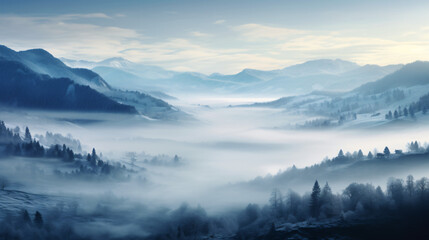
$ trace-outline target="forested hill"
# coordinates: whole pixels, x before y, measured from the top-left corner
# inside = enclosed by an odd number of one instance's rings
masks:
[[[370,152],[366,155],[359,150],[352,154],[344,154],[341,150],[338,156],[331,159],[327,159],[318,164],[303,168],[296,168],[295,166],[285,171],[279,173],[273,176],[259,177],[249,182],[239,184],[239,186],[247,187],[260,190],[265,189],[270,189],[274,187],[284,187],[297,188],[308,185],[312,182],[317,179],[322,182],[329,182],[336,186],[343,186],[345,183],[359,181],[362,179],[372,182],[381,182],[390,177],[413,173],[420,173],[421,169],[425,169],[429,168],[429,150],[423,147],[417,142],[410,143],[408,153],[401,150],[390,151],[387,146],[382,153],[374,153]]]
[[[53,172],[58,176],[62,177],[75,178],[108,179],[121,180],[126,179],[129,170],[119,163],[111,163],[107,161],[103,161],[101,157],[97,155],[96,150],[93,148],[91,153],[86,155],[81,152],[76,153],[65,144],[56,144],[49,146],[44,146],[36,139],[32,137],[30,130],[27,126],[22,137],[18,129],[18,131],[7,128],[4,122],[0,120],[0,159],[5,159],[5,157],[20,157],[38,159],[57,159],[69,164],[73,170],[69,172],[62,172],[58,169]]]
[[[7,106],[48,110],[64,110],[120,113],[133,114],[137,113],[136,109],[132,106],[121,104],[111,99],[87,86],[80,85],[67,78],[52,78],[47,75],[38,74],[33,71],[19,62],[3,60],[0,59],[0,103]]]

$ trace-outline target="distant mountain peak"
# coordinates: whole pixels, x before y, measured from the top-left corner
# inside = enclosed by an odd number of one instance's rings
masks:
[[[346,65],[353,67],[359,67],[359,65],[353,62],[345,60],[340,59],[336,58],[338,59],[320,59],[310,60],[303,63],[290,66],[290,67],[303,65],[320,66],[337,65],[341,64]],[[288,68],[287,66],[286,68]]]
[[[29,49],[31,50],[19,51],[18,53],[21,57],[21,58],[32,61],[42,62],[48,64],[56,65],[62,67],[66,67],[66,65],[60,60],[56,58],[50,53],[47,51],[43,49]]]
[[[122,57],[111,57],[113,58],[108,58],[102,61],[103,62],[118,61],[125,61],[130,62],[130,61]]]
[[[291,76],[306,76],[320,74],[330,74],[335,75],[343,73],[360,67],[359,65],[353,62],[348,61],[340,59],[319,59],[315,60],[311,60],[300,64],[293,65],[280,70],[283,74]]]
[[[210,73],[209,77],[215,77],[222,76],[224,75],[218,72],[216,72],[211,74]]]
[[[109,58],[102,61],[98,62],[98,65],[102,65],[107,66],[118,68],[125,68],[130,66],[134,64],[134,63],[124,58],[120,57],[111,57],[113,58]]]
[[[35,48],[37,49],[32,49],[21,51],[19,52],[22,53],[32,53],[36,54],[40,56],[51,57],[51,58],[55,58],[52,54],[45,50],[40,48]]]

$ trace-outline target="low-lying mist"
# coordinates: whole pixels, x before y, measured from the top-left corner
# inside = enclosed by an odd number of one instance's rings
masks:
[[[403,128],[399,127],[340,130],[331,129],[323,130],[298,130],[289,127],[303,117],[299,115],[290,115],[280,109],[233,107],[235,105],[254,102],[256,99],[212,98],[188,98],[183,101],[179,100],[173,104],[193,115],[194,120],[186,122],[162,122],[145,119],[138,116],[127,116],[112,114],[64,113],[16,110],[2,114],[3,120],[11,127],[18,125],[21,129],[28,125],[34,134],[46,135],[46,131],[65,135],[71,134],[73,138],[80,140],[84,152],[90,152],[94,147],[104,160],[124,164],[131,169],[139,170],[138,177],[134,176],[131,181],[105,184],[89,183],[79,188],[71,184],[66,188],[61,187],[55,179],[36,184],[53,195],[54,191],[84,194],[95,194],[107,193],[143,202],[176,207],[182,203],[200,204],[210,211],[266,200],[266,196],[243,190],[243,194],[224,189],[225,186],[251,180],[259,176],[273,175],[294,166],[301,168],[321,162],[324,158],[336,156],[339,150],[354,152],[360,149],[365,153],[376,150],[381,153],[386,145],[391,149],[405,149],[408,141],[415,140],[424,143],[429,127]],[[180,159],[180,165],[154,164],[144,160],[163,154],[172,160],[176,154]],[[130,166],[131,160],[130,153],[134,153],[134,166]],[[343,186],[332,185],[333,190],[340,190]],[[24,183],[31,186],[31,180]]]

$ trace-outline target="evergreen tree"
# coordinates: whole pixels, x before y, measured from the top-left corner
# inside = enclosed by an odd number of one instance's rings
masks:
[[[43,227],[43,220],[42,216],[40,212],[36,211],[33,222],[34,222],[35,225],[39,228]]]
[[[397,110],[395,110],[393,116],[394,114],[394,118],[397,119],[399,116],[399,114]]]
[[[316,180],[313,187],[311,195],[310,204],[310,209],[312,217],[318,218],[317,217],[319,216],[320,198],[321,190],[317,180]]]
[[[359,160],[363,159],[364,155],[363,157],[363,153],[361,149],[359,149],[357,156],[357,157]]]
[[[338,154],[338,157],[341,157],[339,158],[344,157],[344,154],[342,149],[341,148]]]
[[[179,163],[179,159],[178,155],[175,155],[173,161],[176,165],[177,164]]]
[[[377,186],[376,191],[376,196],[378,201],[380,202],[384,201],[385,197],[385,196],[380,186]]]
[[[415,112],[414,107],[412,107],[410,106],[409,110],[409,114],[413,119],[415,116]]]
[[[409,196],[411,197],[413,195],[414,191],[414,177],[412,175],[408,175],[410,176],[407,176],[406,185],[406,190]]]
[[[282,215],[283,205],[283,200],[282,193],[276,188],[272,191],[271,195],[270,202],[273,213],[274,216],[278,217]]]
[[[326,183],[323,189],[322,188],[321,196],[322,198],[327,197],[332,195],[332,191],[327,181]]]
[[[93,148],[91,156],[90,163],[92,166],[96,166],[98,157],[96,153],[95,148]]]
[[[356,151],[355,150],[352,154],[352,156],[354,159],[358,159],[358,152]]]
[[[392,198],[397,206],[400,206],[403,202],[403,198],[405,191],[404,192],[403,180],[401,179],[390,179],[387,185],[387,191],[388,195]]]
[[[94,160],[98,159],[97,158],[97,156],[95,148],[93,148],[92,151],[91,158]]]
[[[326,182],[326,183],[322,190],[320,200],[320,212],[324,214],[324,216],[329,217],[331,217],[334,213],[334,204],[333,199],[334,201],[334,196],[330,187],[328,184],[328,182]]]
[[[368,159],[372,159],[373,157],[373,155],[371,151],[369,151],[367,157]]]
[[[32,223],[30,217],[30,216],[27,210],[23,210],[21,214],[21,217],[24,224],[30,224]]]
[[[30,142],[32,141],[32,137],[28,127],[26,127],[25,132],[24,141],[26,142]]]
[[[384,152],[385,155],[388,156],[390,155],[390,151],[388,147],[386,146],[383,152]]]
[[[404,116],[407,117],[408,115],[408,109],[405,107],[403,111]]]
[[[409,151],[414,152],[418,152],[420,148],[418,142],[417,141],[409,143],[409,147],[408,145]]]

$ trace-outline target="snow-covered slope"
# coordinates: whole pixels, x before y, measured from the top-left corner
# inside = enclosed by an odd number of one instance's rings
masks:
[[[275,101],[247,105],[247,107],[263,107],[282,108],[289,114],[303,114],[307,116],[300,125],[302,127],[332,127],[351,128],[374,127],[399,121],[410,122],[416,122],[415,118],[425,119],[425,113],[428,107],[425,101],[428,98],[421,98],[429,93],[429,62],[415,62],[406,65],[395,72],[388,75],[376,81],[365,84],[349,92],[329,92],[317,91],[307,94],[281,98]],[[363,66],[367,69],[372,71],[376,77],[379,70],[385,70],[385,74],[401,66],[387,66],[382,68],[371,66]],[[390,112],[398,112],[389,117],[385,116]],[[360,68],[353,70],[360,72]]]

